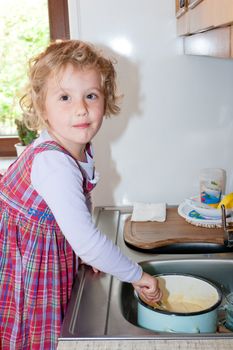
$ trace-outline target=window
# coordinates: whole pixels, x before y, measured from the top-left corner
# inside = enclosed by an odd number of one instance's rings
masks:
[[[28,46],[31,50],[28,50],[28,57],[25,57],[24,64],[26,67],[27,59],[43,49],[42,48],[46,46],[50,39],[53,40],[60,38],[61,39],[69,39],[69,33],[68,8],[67,0],[37,0],[35,3],[30,0],[20,0],[22,1],[12,0],[0,0],[0,4],[4,2],[1,8],[6,8],[6,4],[12,5],[12,2],[14,2],[13,6],[9,6],[9,11],[13,20],[8,22],[8,33],[6,30],[5,35],[13,35],[15,41],[18,34],[21,35],[19,40],[24,40],[23,44]],[[9,73],[14,81],[19,79],[19,88],[25,84],[26,78],[26,70],[19,76],[18,74],[20,70],[17,66],[19,62],[19,51],[21,51],[21,45],[18,44],[19,49],[17,49],[17,45],[15,44],[11,46],[14,48],[15,56],[11,63],[11,69],[7,72],[6,68],[0,70],[5,76],[0,76],[1,80],[5,81],[5,86],[1,82],[0,99],[0,121],[2,122],[0,125],[0,156],[13,156],[16,154],[14,144],[17,143],[18,139],[14,129],[14,117],[21,112],[18,106],[17,91],[11,91],[11,96],[13,96],[10,103],[8,93],[13,84],[10,84]],[[29,11],[26,6],[30,6],[35,8],[39,4],[44,9],[40,8],[31,17]],[[28,17],[32,18],[33,24],[32,28],[27,28],[28,32],[22,29],[25,24],[29,22]],[[12,22],[16,18],[20,24],[20,25],[18,30],[12,28]],[[43,17],[39,22],[35,20],[39,11],[43,13]],[[4,59],[7,60],[10,53],[5,50]],[[3,96],[3,92],[7,92],[7,98],[1,100],[1,96]],[[9,115],[11,115],[11,120],[9,121]],[[16,69],[16,73],[14,73],[14,68]],[[12,39],[8,40],[12,43]],[[37,40],[36,46],[35,48],[35,42]]]

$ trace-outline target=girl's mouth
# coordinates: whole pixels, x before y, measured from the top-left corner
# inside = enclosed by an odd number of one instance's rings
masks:
[[[84,129],[89,127],[90,124],[88,123],[82,123],[74,125],[73,126],[73,127],[78,128]]]

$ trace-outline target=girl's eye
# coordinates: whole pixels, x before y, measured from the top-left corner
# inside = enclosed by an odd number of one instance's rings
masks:
[[[68,95],[62,95],[60,98],[61,101],[70,101],[71,99],[72,98]]]
[[[87,99],[93,100],[97,98],[98,97],[95,93],[91,93],[87,95]]]

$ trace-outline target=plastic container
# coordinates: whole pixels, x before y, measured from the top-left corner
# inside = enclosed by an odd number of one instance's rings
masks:
[[[201,202],[216,208],[218,204],[221,200],[222,195],[225,191],[225,180],[226,176],[225,174],[225,170],[218,168],[206,168],[201,170],[200,175],[200,194]]]

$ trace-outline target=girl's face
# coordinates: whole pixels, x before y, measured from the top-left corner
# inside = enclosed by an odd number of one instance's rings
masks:
[[[88,69],[80,70],[69,64],[64,69],[58,76],[52,75],[48,78],[47,85],[47,92],[45,102],[45,107],[44,118],[49,126],[48,130],[53,137],[78,160],[83,160],[85,145],[92,140],[98,131],[102,123],[104,114],[105,100],[101,86],[101,77],[99,72],[94,69]]]

